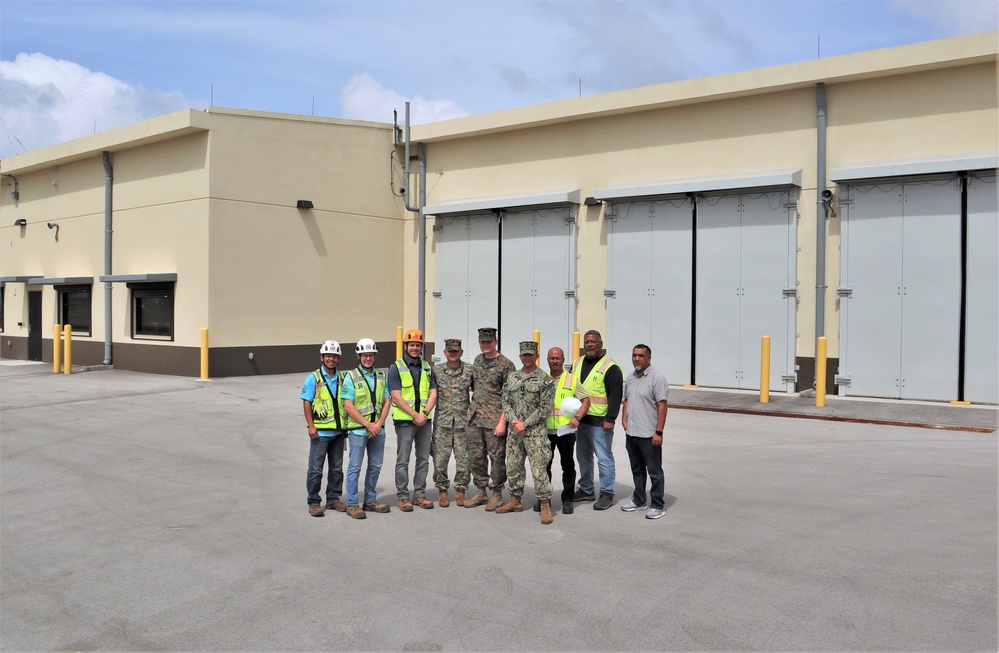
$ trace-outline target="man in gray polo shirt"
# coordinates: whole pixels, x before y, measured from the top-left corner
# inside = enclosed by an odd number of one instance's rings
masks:
[[[646,479],[651,479],[651,506],[646,513],[647,519],[659,519],[664,513],[664,476],[662,464],[663,433],[667,412],[668,386],[665,377],[651,366],[651,349],[647,345],[639,344],[633,348],[632,362],[635,369],[625,380],[622,407],[622,422],[626,435],[626,449],[629,455],[635,489],[631,500],[621,508],[630,513],[646,506]]]

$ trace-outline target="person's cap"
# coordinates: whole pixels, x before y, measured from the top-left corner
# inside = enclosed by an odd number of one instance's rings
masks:
[[[534,341],[521,341],[520,344],[520,354],[527,354],[538,355],[538,343]]]
[[[496,336],[497,328],[478,328],[478,338],[479,342],[485,342],[492,341],[496,340]]]
[[[459,339],[445,339],[445,351],[462,351],[462,341]]]

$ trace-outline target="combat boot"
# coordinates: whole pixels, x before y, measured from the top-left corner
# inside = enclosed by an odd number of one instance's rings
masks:
[[[448,496],[448,489],[444,489],[439,491],[439,505],[442,507],[449,507],[450,503]]]
[[[465,499],[465,507],[472,508],[486,503],[487,499],[487,495],[484,489],[478,486],[474,495],[469,499]]]
[[[458,506],[463,507],[466,505],[466,501],[464,492],[460,491],[456,491],[456,497],[455,502]]]
[[[504,504],[502,494],[502,489],[494,491],[492,495],[485,507],[485,511],[494,511]]]
[[[506,503],[496,508],[494,513],[501,514],[511,512],[521,512],[523,508],[520,497],[512,494],[510,500]],[[496,495],[494,492],[494,498]]]
[[[551,524],[553,521],[553,517],[552,513],[550,500],[541,501],[541,505],[540,509],[541,515],[541,524]]]

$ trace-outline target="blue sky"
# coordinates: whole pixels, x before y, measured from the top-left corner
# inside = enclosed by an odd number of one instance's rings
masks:
[[[151,0],[111,1],[0,0],[0,158],[187,108],[217,106],[388,122],[410,100],[414,124],[635,87],[999,29],[999,4],[994,0],[307,0]]]

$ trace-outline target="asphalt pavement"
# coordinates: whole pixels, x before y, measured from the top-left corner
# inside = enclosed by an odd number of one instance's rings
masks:
[[[403,513],[394,508],[394,434],[390,431],[377,493],[393,512],[358,521],[336,512],[317,519],[307,514],[304,488],[308,442],[298,394],[304,374],[203,380],[108,370],[53,375],[51,366],[0,360],[0,649],[5,650],[473,650],[640,650],[998,650],[999,490],[995,407],[834,398],[821,410],[808,398],[773,394],[767,405],[754,393],[672,388],[664,454],[668,511],[659,521],[620,511],[634,489],[622,433],[615,434],[615,505],[601,513],[585,502],[545,527],[531,510],[502,516],[455,506]],[[524,503],[534,503],[533,483],[528,479]]]

